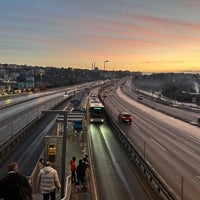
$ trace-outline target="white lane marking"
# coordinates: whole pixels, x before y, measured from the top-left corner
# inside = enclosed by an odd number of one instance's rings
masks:
[[[0,131],[5,130],[3,129],[7,128],[7,126],[3,126],[5,127],[0,128]]]
[[[200,180],[200,176],[196,176],[199,180]]]
[[[152,138],[150,138],[151,141],[164,151],[166,151],[166,149],[157,142]]]

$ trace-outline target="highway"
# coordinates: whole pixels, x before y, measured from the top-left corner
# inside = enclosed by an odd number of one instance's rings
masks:
[[[99,173],[103,170],[106,175],[110,174],[111,176],[109,180],[113,184],[109,184],[110,186],[115,185],[112,189],[111,193],[111,188],[107,186],[108,177],[103,181],[99,179],[97,182],[102,184],[97,185],[100,196],[100,199],[108,199],[112,196],[116,199],[121,199],[122,197],[126,197],[129,199],[155,199],[151,193],[148,188],[139,178],[133,166],[128,162],[128,158],[121,148],[118,147],[118,152],[112,152],[111,148],[109,154],[107,154],[107,151],[99,153],[101,155],[110,162],[110,166],[116,166],[116,160],[113,160],[114,155],[120,163],[117,172],[116,169],[108,168],[108,167],[106,162],[102,163],[100,158],[95,156],[97,152],[98,155],[97,148],[93,156],[95,167],[99,169],[98,172],[95,170],[96,177],[99,177]],[[12,161],[17,161],[20,167],[20,172],[27,176],[30,176],[43,150],[44,146],[44,136],[50,133],[48,132],[54,128],[55,128],[54,122],[50,122],[55,118],[51,116],[46,116],[41,122],[37,124],[19,144],[13,150],[8,156],[0,162],[1,167],[0,178],[6,174],[6,168],[8,163]],[[49,95],[39,99],[35,99],[5,109],[7,114],[3,114],[3,109],[2,112],[2,119],[4,120],[4,124],[8,123],[14,118],[18,117],[24,113],[28,109],[31,113],[31,109],[35,109],[33,105],[40,103],[44,104],[43,100],[47,102],[50,97]],[[111,137],[109,144],[102,146],[102,149],[110,148],[109,145],[119,146],[116,139],[112,136],[112,132],[107,124],[103,125],[103,129],[108,132]],[[96,144],[97,140],[96,137],[91,137],[92,139],[92,143]],[[115,188],[124,188],[122,191]],[[101,132],[106,132],[102,131],[98,133],[100,137]],[[127,184],[130,182],[127,179],[131,180],[131,184]],[[112,153],[112,159],[109,158]],[[92,136],[93,132],[92,130],[91,135]],[[119,153],[121,154],[119,158]],[[115,172],[113,174],[113,169]]]
[[[33,100],[31,100],[22,102],[22,103],[5,108],[1,110],[0,111],[0,144],[2,144],[5,140],[10,138],[34,119],[39,116],[41,115],[41,111],[46,110],[50,108],[59,102],[63,100],[64,97],[63,97],[62,93],[58,93],[50,95],[31,99]]]
[[[119,88],[113,89],[110,93],[104,100],[112,117],[117,121],[119,112],[123,110],[127,110],[132,113],[135,122],[130,126],[119,124],[119,128],[124,130],[126,135],[132,143],[151,166],[176,193],[178,196],[183,195],[184,200],[198,200],[200,193],[199,187],[200,177],[199,165],[200,167],[199,148],[200,141],[199,134],[199,128],[171,117],[162,114],[143,105],[136,100],[135,101],[123,94]],[[139,180],[134,168],[130,163],[127,156],[113,135],[112,130],[109,126],[107,121],[104,125],[96,126],[90,125],[89,129],[91,136],[92,155],[94,163],[94,171],[96,175],[98,189],[101,199],[155,199],[148,189],[144,182]],[[29,164],[38,158],[44,145],[43,137],[51,128],[46,127],[53,118],[49,118],[39,125],[33,131],[34,133],[27,142],[22,141],[20,145],[6,158],[6,162],[0,162],[1,166],[0,177],[5,174],[7,163],[14,160],[20,162],[21,170],[25,175],[30,175],[26,168],[32,169]],[[16,119],[23,115],[23,112],[31,111],[38,102],[38,106],[44,102],[36,99],[0,111],[0,127],[5,126],[9,127],[9,123],[14,119]],[[181,187],[183,184],[183,194],[181,194]],[[130,88],[129,84],[126,88]],[[44,98],[50,98],[50,96]]]
[[[133,115],[133,124],[129,126],[123,124],[119,124],[119,128],[121,128],[131,142],[138,150],[145,159],[151,166],[174,192],[178,196],[188,200],[198,200],[200,196],[200,191],[199,187],[200,181],[200,156],[199,158],[200,152],[199,148],[200,142],[200,134],[199,127],[184,122],[173,117],[165,115],[158,111],[145,106],[136,100],[133,100],[127,96],[123,96],[122,92],[118,87],[116,93],[114,93],[114,89],[112,88],[112,94],[107,96],[104,100],[105,104],[109,107],[110,113],[117,123],[117,116],[122,111],[127,111]],[[191,114],[190,112],[184,111],[184,115],[190,118]],[[128,83],[124,88],[130,88],[130,84]],[[108,94],[111,93],[111,90],[108,90]],[[172,112],[176,113],[176,109]],[[169,107],[164,109],[169,109]]]
[[[73,87],[75,86],[70,86],[70,87],[58,89],[53,90],[42,93],[36,93],[32,94],[24,95],[19,94],[19,95],[8,96],[0,99],[0,145],[6,140],[13,136],[14,135],[20,130],[30,123],[32,121],[40,116],[42,111],[47,110],[51,108],[57,104],[65,99],[64,95],[64,91],[69,91],[69,95],[73,95],[77,88]],[[96,84],[97,83],[91,83],[88,85],[87,83],[85,84],[78,85],[79,89]]]
[[[189,108],[187,105],[187,104],[182,103],[182,106],[180,103],[175,104],[171,104],[171,106],[163,104],[165,103],[158,103],[163,101],[160,101],[155,96],[152,101],[152,96],[150,93],[147,97],[147,95],[143,95],[143,99],[141,100],[138,99],[138,95],[133,89],[133,85],[129,82],[128,84],[127,82],[127,87],[122,87],[123,92],[132,99],[133,99],[141,103],[142,104],[147,105],[147,106],[172,116],[182,120],[191,124],[198,125],[197,119],[197,115],[198,117],[200,112],[200,107],[199,109],[191,107]]]
[[[4,157],[0,161],[1,168],[0,173],[0,178],[6,174],[6,169],[9,162],[17,161],[20,167],[20,172],[27,176],[30,176],[36,164],[39,159],[44,148],[44,136],[51,134],[55,127],[55,116],[46,116],[40,119],[40,122],[33,126],[28,132],[25,137],[16,144],[15,144],[13,149]],[[49,98],[51,99],[52,97],[46,96],[39,99],[35,99],[4,109],[0,111],[0,115],[2,116],[0,124],[5,127],[9,128],[11,122],[18,118],[22,119],[19,121],[24,121],[23,116],[27,116],[23,113],[33,113],[33,111],[46,101],[49,102]],[[4,132],[4,130],[0,134],[1,142],[6,138]],[[41,106],[41,111],[45,107]]]

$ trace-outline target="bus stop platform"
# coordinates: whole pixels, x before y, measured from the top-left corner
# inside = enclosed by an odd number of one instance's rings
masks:
[[[66,152],[66,179],[67,177],[67,176],[71,175],[70,165],[70,161],[74,155],[76,158],[76,166],[78,165],[79,161],[79,160],[83,158],[83,154],[85,153],[87,145],[86,143],[87,141],[86,137],[83,141],[81,136],[80,133],[72,133],[67,136]],[[86,173],[86,182],[83,188],[80,189],[78,188],[73,184],[71,186],[71,194],[70,199],[65,199],[68,200],[92,200],[92,195],[91,179],[92,181],[90,170],[91,172],[90,166]],[[33,200],[43,200],[43,195],[39,192],[32,194]],[[60,200],[61,199],[61,195],[60,192],[57,192],[56,195],[56,200]]]

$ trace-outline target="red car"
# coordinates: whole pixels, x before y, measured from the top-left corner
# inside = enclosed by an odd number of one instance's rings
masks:
[[[123,123],[131,124],[132,120],[132,116],[128,113],[127,112],[123,112],[119,114],[119,121]]]

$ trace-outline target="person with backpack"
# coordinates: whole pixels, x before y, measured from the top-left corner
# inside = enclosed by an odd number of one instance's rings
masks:
[[[83,186],[85,171],[84,166],[81,158],[79,161],[79,163],[76,170],[77,176],[77,186],[78,188],[82,188]]]

